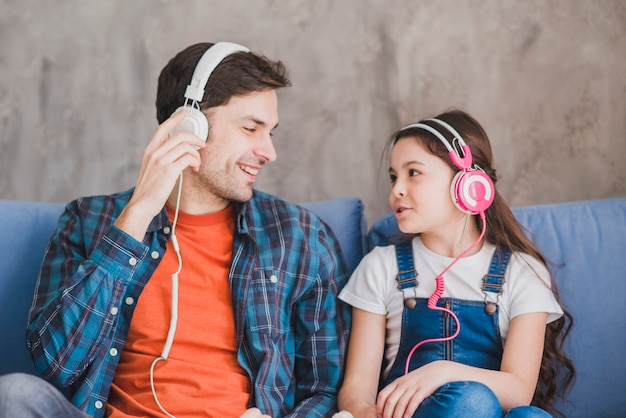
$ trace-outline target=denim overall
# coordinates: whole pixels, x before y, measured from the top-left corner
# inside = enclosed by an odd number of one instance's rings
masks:
[[[448,360],[484,369],[499,370],[503,351],[498,319],[499,313],[497,302],[505,280],[505,272],[512,252],[506,250],[496,250],[492,258],[488,273],[483,278],[482,290],[485,295],[485,302],[446,298],[442,298],[437,302],[437,306],[446,308],[455,313],[461,325],[460,333],[453,339],[445,342],[429,342],[422,345],[412,354],[409,369],[411,371],[436,360]],[[397,355],[388,376],[384,382],[385,386],[404,375],[408,355],[415,345],[424,340],[452,336],[457,330],[456,321],[449,313],[427,308],[428,299],[407,297],[406,289],[418,287],[417,276],[413,261],[412,243],[408,242],[397,244],[396,249],[399,272],[397,277],[398,287],[405,295],[405,305],[402,318],[401,338]],[[550,415],[537,407],[521,407],[513,408],[505,415],[495,394],[486,386],[477,382],[453,382],[443,386],[421,404],[413,417],[463,416],[474,417],[545,417]],[[495,303],[488,300],[487,291],[495,296]]]

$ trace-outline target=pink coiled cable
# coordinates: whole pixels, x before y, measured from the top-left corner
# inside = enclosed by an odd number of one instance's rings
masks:
[[[458,256],[435,278],[436,284],[436,288],[429,298],[427,304],[428,308],[445,312],[452,316],[456,323],[457,327],[456,331],[452,336],[424,340],[416,344],[408,354],[405,366],[405,375],[409,373],[409,367],[411,358],[415,351],[421,346],[427,343],[434,342],[444,342],[456,338],[460,331],[460,323],[456,315],[451,310],[444,307],[438,307],[437,303],[443,294],[445,288],[443,276],[453,265],[475,247],[483,238],[486,231],[486,222],[484,212],[480,212],[480,216],[482,221],[482,230],[480,235],[475,242]]]

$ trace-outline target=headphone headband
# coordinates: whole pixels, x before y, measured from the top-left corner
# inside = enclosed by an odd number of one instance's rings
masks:
[[[185,93],[185,98],[189,99],[196,102],[200,102],[203,98],[206,85],[211,74],[221,61],[229,55],[238,52],[249,52],[249,49],[241,45],[230,42],[217,42],[203,54],[194,71],[191,82],[187,87]]]
[[[431,126],[421,122],[407,125],[403,127],[400,131],[411,128],[421,128],[435,135],[445,146],[452,161],[458,169],[469,169],[472,164],[472,158],[470,150],[460,134],[449,124],[437,118],[431,118],[426,121],[432,121],[442,126],[452,134],[460,147],[461,154],[458,149],[453,146],[441,133]]]
[[[431,133],[439,139],[445,146],[449,152],[454,150],[448,140],[438,131],[429,125],[422,123],[415,123],[404,126],[401,131],[412,128],[420,128],[425,130]]]
[[[178,131],[187,131],[193,133],[205,141],[208,139],[209,127],[208,121],[205,114],[200,109],[199,103],[204,96],[206,85],[211,74],[224,58],[236,52],[249,52],[249,49],[241,45],[230,42],[218,42],[213,45],[203,54],[195,68],[190,82],[185,91],[185,103],[176,110],[185,109],[188,115],[170,132],[170,135]]]
[[[447,129],[450,133],[452,133],[454,137],[458,142],[461,146],[465,146],[466,144],[461,135],[449,124],[439,119],[435,118],[429,118],[431,119],[427,119],[427,120],[435,122]]]

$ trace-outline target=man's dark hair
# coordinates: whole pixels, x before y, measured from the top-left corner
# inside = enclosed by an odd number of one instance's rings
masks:
[[[274,62],[263,56],[252,52],[237,52],[226,57],[214,70],[208,80],[203,99],[200,104],[202,110],[226,104],[232,96],[242,96],[255,92],[259,92],[291,86],[284,64],[280,61]],[[214,44],[210,43],[200,43],[189,46],[173,57],[163,69],[159,77],[156,102],[157,114],[157,119],[160,124],[170,117],[177,108],[183,105],[185,100],[184,96],[187,85],[190,83],[193,72],[201,57]]]

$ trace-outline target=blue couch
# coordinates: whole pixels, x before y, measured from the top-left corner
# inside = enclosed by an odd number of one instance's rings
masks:
[[[554,265],[552,269],[559,287],[563,301],[573,315],[575,323],[566,348],[577,366],[578,377],[566,402],[560,402],[561,410],[569,417],[626,417],[626,363],[622,358],[626,352],[626,307],[626,197],[514,208],[514,213]],[[25,344],[25,325],[41,259],[48,239],[63,208],[62,204],[0,200],[0,223],[4,232],[0,235],[0,252],[3,263],[0,272],[0,375],[16,371],[34,373]],[[338,237],[349,269],[353,269],[368,248],[389,242],[398,231],[393,215],[384,215],[367,230],[361,201],[354,197],[303,204],[327,221]]]

